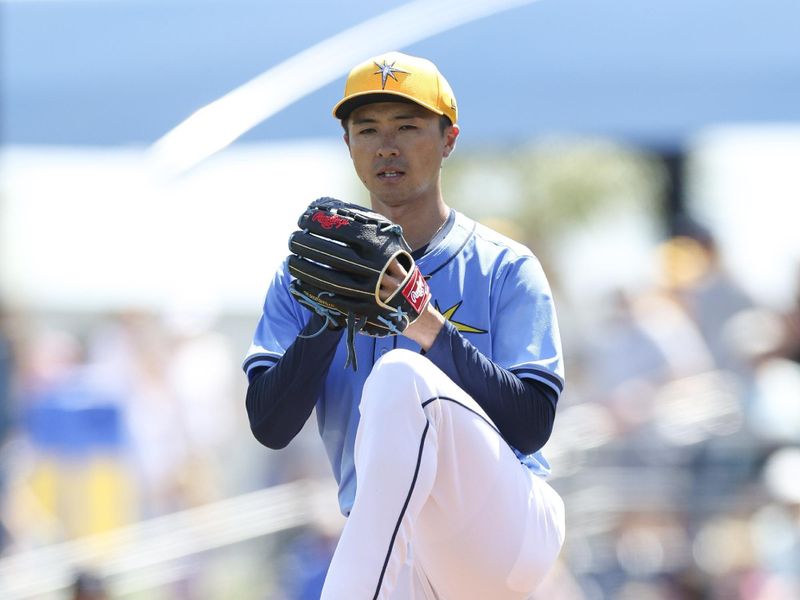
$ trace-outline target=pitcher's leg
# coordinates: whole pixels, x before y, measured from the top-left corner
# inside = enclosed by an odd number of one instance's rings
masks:
[[[322,594],[323,600],[356,600],[378,598],[390,598],[407,558],[408,544],[414,536],[414,523],[431,490],[436,471],[437,437],[421,406],[423,400],[436,392],[421,378],[413,376],[403,364],[403,353],[393,352],[383,357],[375,366],[365,385],[360,406],[361,416],[354,449],[357,484],[355,500],[330,566]]]
[[[413,562],[432,586],[439,600],[520,600],[527,597],[555,560],[563,540],[563,506],[557,494],[522,465],[479,406],[430,361],[415,353],[401,350],[390,352],[377,363],[365,386],[361,407],[362,415],[356,440],[355,459],[358,482],[355,503],[334,556],[322,598],[331,599],[389,598],[407,558],[409,541],[413,546]]]
[[[529,597],[555,563],[564,538],[563,503],[551,487],[531,474],[524,474],[523,480],[518,482],[503,476],[484,479],[481,484],[488,493],[480,495],[462,487],[463,496],[476,500],[464,502],[462,518],[443,520],[442,515],[448,512],[443,505],[426,504],[417,522],[417,535],[414,541],[417,559],[423,566],[440,600],[479,600],[522,600]],[[444,500],[450,495],[437,487],[437,498]]]
[[[562,500],[551,487],[524,467],[477,403],[432,364],[421,357],[416,357],[415,372],[429,382],[435,382],[436,396],[424,402],[424,410],[438,433],[436,478],[429,498],[416,523],[414,546],[416,557],[440,599],[475,600],[506,600],[527,598],[555,562],[564,538],[564,513]]]

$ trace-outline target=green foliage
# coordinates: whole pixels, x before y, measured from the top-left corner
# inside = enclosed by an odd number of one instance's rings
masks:
[[[502,219],[510,221],[529,239],[535,239],[540,243],[550,242],[553,238],[602,214],[614,211],[657,211],[664,187],[665,174],[658,160],[636,151],[604,140],[547,140],[530,146],[456,153],[448,161],[444,176],[445,197],[450,204],[478,219]]]

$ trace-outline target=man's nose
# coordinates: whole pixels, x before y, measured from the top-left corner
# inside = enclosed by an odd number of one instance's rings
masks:
[[[399,150],[393,136],[384,136],[382,139],[377,152],[379,157],[383,158],[397,156],[399,155]]]

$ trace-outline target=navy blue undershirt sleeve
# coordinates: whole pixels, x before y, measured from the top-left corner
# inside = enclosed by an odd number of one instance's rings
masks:
[[[256,439],[265,446],[274,449],[283,448],[296,436],[310,416],[321,391],[343,330],[325,330],[320,335],[310,338],[298,337],[276,364],[269,368],[255,367],[247,374],[250,380],[246,396],[246,407],[251,429]],[[301,335],[312,335],[325,325],[320,317],[314,314]]]
[[[556,411],[557,393],[547,385],[534,380],[522,379],[487,358],[448,321],[444,326],[425,355],[478,403],[494,423],[507,442],[524,454],[530,454],[542,448],[551,435]]]

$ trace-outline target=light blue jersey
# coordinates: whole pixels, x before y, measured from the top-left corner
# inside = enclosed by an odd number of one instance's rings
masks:
[[[563,361],[555,310],[550,288],[540,264],[530,250],[456,212],[454,224],[443,240],[428,250],[416,263],[428,280],[435,306],[466,338],[488,358],[521,378],[543,382],[560,394],[564,384]],[[373,364],[382,355],[394,348],[404,348],[419,352],[419,345],[404,336],[380,338],[356,335],[355,346],[359,370],[344,369],[347,352],[343,336],[332,363],[321,395],[316,402],[318,425],[339,489],[339,501],[344,515],[349,513],[355,495],[354,442],[359,419],[358,407],[363,386]],[[268,291],[263,312],[244,364],[245,372],[257,366],[271,366],[280,358],[309,320],[311,313],[294,301],[287,288],[291,279],[284,260]],[[546,476],[551,468],[540,452],[528,455],[517,452],[520,461],[539,476]]]

